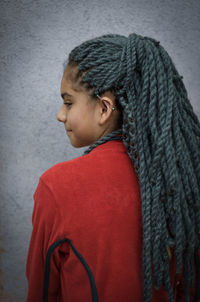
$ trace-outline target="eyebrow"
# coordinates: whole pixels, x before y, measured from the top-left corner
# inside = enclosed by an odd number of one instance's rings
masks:
[[[65,92],[61,94],[61,96],[63,99],[67,96],[68,97],[72,97],[73,99],[73,96],[66,92]]]

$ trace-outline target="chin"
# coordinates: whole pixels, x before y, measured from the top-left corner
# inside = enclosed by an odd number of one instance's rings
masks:
[[[72,143],[71,141],[71,145],[75,148],[81,148],[86,147],[90,145],[88,142],[88,144],[86,143]]]
[[[87,147],[91,145],[95,142],[95,139],[90,139],[92,138],[88,139],[90,138],[83,140],[85,139],[80,140],[82,139],[76,139],[73,137],[71,137],[69,136],[70,141],[71,145],[75,148],[80,148]]]

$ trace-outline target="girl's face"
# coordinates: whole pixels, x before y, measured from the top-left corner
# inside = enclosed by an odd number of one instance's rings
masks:
[[[72,87],[72,83],[69,77],[69,71],[67,67],[63,75],[61,83],[61,95],[63,99],[63,104],[60,110],[57,115],[57,120],[63,123],[65,127],[66,131],[71,143],[74,147],[78,148],[90,145],[100,138],[102,135],[99,125],[99,117],[100,107],[97,100],[91,100],[87,92],[79,92],[75,91]]]

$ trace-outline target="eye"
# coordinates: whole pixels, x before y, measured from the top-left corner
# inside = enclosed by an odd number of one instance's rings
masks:
[[[65,107],[69,107],[73,104],[69,102],[67,102],[63,104],[67,106]]]

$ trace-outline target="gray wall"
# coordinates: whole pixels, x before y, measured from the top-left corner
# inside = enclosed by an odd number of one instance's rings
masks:
[[[0,10],[1,34],[0,56],[1,60],[0,101],[0,156],[1,164],[0,168],[1,234],[0,238],[1,246],[1,293],[0,300],[6,302],[25,301],[27,284],[25,276],[25,265],[31,231],[31,218],[33,206],[33,194],[36,188],[40,175],[47,169],[56,163],[68,160],[81,155],[85,148],[75,149],[70,145],[63,126],[56,119],[56,115],[61,105],[60,91],[63,63],[71,49],[85,40],[105,33],[117,33],[127,35],[133,32],[140,34],[153,37],[161,42],[171,56],[178,70],[184,77],[184,82],[195,112],[200,117],[199,88],[200,71],[199,67],[200,47],[200,0],[186,0],[168,1],[158,0],[153,1],[147,0],[109,0],[79,0],[67,1],[9,0],[2,1]]]

